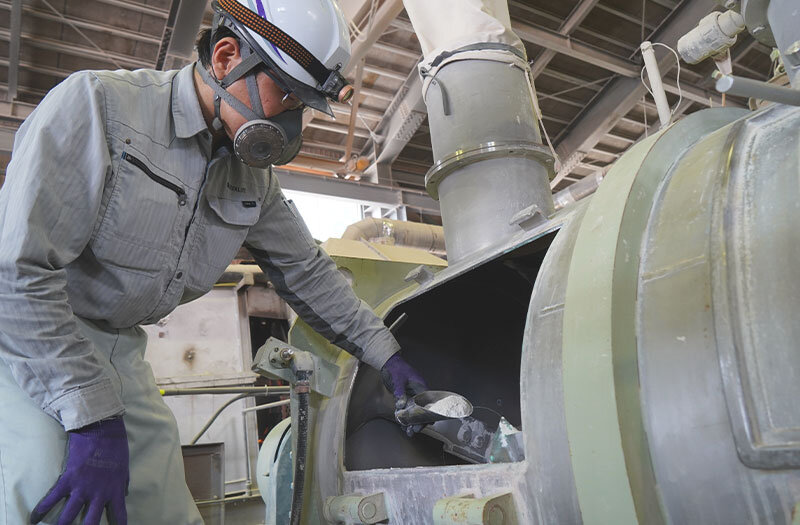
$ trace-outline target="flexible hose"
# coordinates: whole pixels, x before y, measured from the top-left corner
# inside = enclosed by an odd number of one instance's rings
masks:
[[[308,380],[298,380],[295,386],[298,401],[297,424],[297,445],[293,486],[293,490],[290,520],[290,525],[299,525],[301,522],[301,517],[304,489],[305,467],[307,451],[308,435],[309,397],[309,384]]]

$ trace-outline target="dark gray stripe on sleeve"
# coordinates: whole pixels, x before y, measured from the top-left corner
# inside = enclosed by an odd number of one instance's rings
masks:
[[[279,294],[289,303],[298,315],[314,329],[335,345],[345,350],[355,357],[361,360],[365,353],[365,349],[352,342],[343,334],[337,333],[327,321],[323,318],[311,307],[290,290],[286,283],[284,274],[273,262],[266,251],[258,249],[246,244],[247,248],[259,263],[266,263],[262,267]]]

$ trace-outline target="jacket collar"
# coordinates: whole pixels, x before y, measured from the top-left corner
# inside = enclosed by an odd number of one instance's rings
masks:
[[[181,69],[174,77],[172,83],[172,111],[176,136],[180,138],[189,138],[207,129],[198,99],[194,83],[194,72],[195,62]]]

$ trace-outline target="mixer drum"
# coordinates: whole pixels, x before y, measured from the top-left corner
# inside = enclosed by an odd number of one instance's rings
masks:
[[[642,523],[789,523],[800,494],[800,237],[800,110],[781,106],[750,115],[697,139],[731,117],[732,112],[710,110],[691,115],[663,134],[637,145],[618,162],[586,209],[561,230],[542,265],[532,299],[523,352],[523,410],[529,456],[537,471],[528,490],[538,491],[543,522]]]
[[[728,107],[699,111],[635,145],[614,165],[596,193],[479,259],[460,261],[420,286],[412,286],[375,306],[390,324],[404,312],[409,318],[397,335],[408,360],[421,368],[432,388],[456,391],[523,431],[524,460],[467,465],[424,436],[408,439],[397,426],[376,416],[383,389],[376,373],[340,355],[341,376],[335,395],[319,403],[315,426],[311,497],[319,510],[330,497],[346,494],[380,494],[386,499],[390,523],[433,523],[434,507],[446,497],[510,496],[519,523],[718,523],[789,523],[800,496],[800,269],[800,109],[777,105],[754,113]]]

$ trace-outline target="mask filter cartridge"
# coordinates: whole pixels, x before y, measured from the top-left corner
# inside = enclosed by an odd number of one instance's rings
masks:
[[[267,168],[278,160],[288,142],[286,135],[283,129],[266,120],[251,120],[242,125],[235,135],[233,143],[235,155],[245,164],[257,168]]]
[[[235,136],[233,142],[235,155],[244,163],[254,168],[267,168],[271,165],[287,164],[298,154],[302,143],[302,109],[285,111],[269,120],[263,119],[250,120],[240,127]]]

